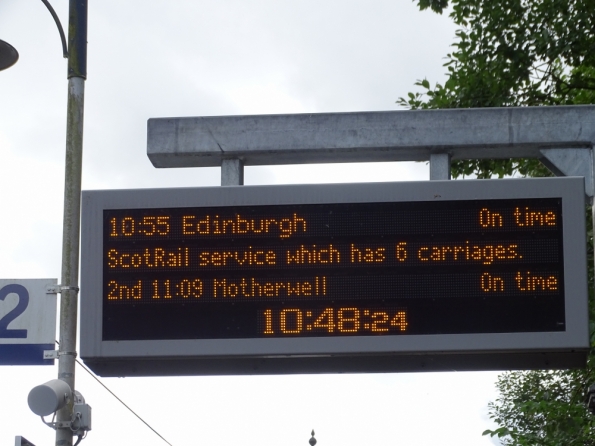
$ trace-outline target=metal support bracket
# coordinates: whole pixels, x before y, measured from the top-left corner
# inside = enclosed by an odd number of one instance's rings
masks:
[[[221,186],[240,186],[244,184],[244,164],[242,160],[237,158],[232,159],[226,159],[222,160],[221,169]]]
[[[78,293],[80,290],[80,288],[76,286],[69,286],[61,285],[57,284],[59,285],[48,285],[46,288],[46,294],[58,294],[63,292],[64,291],[74,291]]]
[[[66,352],[55,350],[44,350],[43,354],[43,358],[46,359],[59,359],[60,356],[72,356],[76,358],[77,356],[77,352]]]
[[[45,420],[44,416],[41,416],[42,423],[55,430],[63,428],[69,428],[74,434],[82,435],[92,429],[91,420],[91,407],[87,404],[85,404],[83,396],[77,391],[74,392],[74,406],[71,420],[67,421],[55,421],[56,414],[55,412],[51,422]]]
[[[55,430],[61,428],[69,428],[73,425],[71,421],[60,421],[56,422],[54,421],[50,422],[46,422],[44,418],[45,417],[41,417],[42,420],[44,424],[45,424],[49,427]]]
[[[54,417],[51,422],[47,422],[43,416],[40,417],[43,423],[49,427],[55,430],[61,428],[70,428],[73,422],[69,421],[54,421],[55,419],[55,415],[54,413]]]
[[[52,16],[55,22],[59,32],[62,45],[63,53],[63,58],[68,58],[68,51],[67,44],[63,28],[60,21],[58,16],[53,8],[50,3],[46,0],[41,0],[47,8]]]
[[[72,426],[72,422],[68,421],[64,421],[62,422],[55,422],[55,428],[69,428]]]
[[[585,193],[591,199],[593,199],[594,193],[593,166],[593,155],[591,149],[559,148],[545,149],[539,149],[543,157],[539,159],[549,170],[557,176],[583,176],[585,179]]]
[[[451,155],[448,153],[434,153],[430,155],[430,180],[451,180]]]
[[[56,350],[44,350],[43,353],[43,359],[58,359],[59,355],[59,352]]]

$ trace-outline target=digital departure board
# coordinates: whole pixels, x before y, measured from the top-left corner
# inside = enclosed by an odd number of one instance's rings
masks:
[[[584,193],[581,179],[453,181],[452,182],[85,192],[83,201],[83,323],[94,317],[89,363],[105,374],[117,374],[113,361],[146,360],[131,367],[141,374],[164,374],[155,370],[143,370],[158,357],[194,361],[182,367],[187,373],[220,373],[212,368],[217,359],[224,373],[245,373],[241,368],[264,364],[260,373],[275,373],[276,364],[299,360],[301,366],[314,371],[346,367],[347,371],[384,369],[370,355],[382,356],[383,360],[406,353],[461,353],[494,351],[495,356],[527,351],[528,338],[552,366],[578,363],[586,346],[586,266],[585,267]],[[110,356],[111,361],[93,359],[111,346],[132,356]],[[334,362],[341,366],[303,366],[319,356],[321,364]],[[163,348],[160,353],[147,351],[148,346]],[[210,357],[210,366],[198,365]],[[193,347],[181,353],[180,345]]]

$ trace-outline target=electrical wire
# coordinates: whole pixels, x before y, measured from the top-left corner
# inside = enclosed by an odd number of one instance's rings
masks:
[[[171,446],[174,446],[170,443],[150,425],[143,419],[132,409],[125,403],[113,392],[89,369],[77,358],[75,358],[76,363],[80,366],[103,387],[115,398],[134,415],[166,443]],[[80,436],[76,444],[78,444],[81,440]],[[55,342],[59,345],[58,341]]]
[[[126,404],[113,392],[103,383],[99,379],[96,375],[81,362],[76,358],[76,362],[88,373],[116,399],[134,415],[150,429],[166,443],[171,446],[173,446],[161,435]]]

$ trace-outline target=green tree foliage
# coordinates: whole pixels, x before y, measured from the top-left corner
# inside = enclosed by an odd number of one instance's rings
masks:
[[[595,446],[595,416],[586,410],[587,390],[595,382],[595,323],[593,251],[592,210],[587,207],[586,214],[589,242],[587,248],[589,270],[588,274],[590,307],[589,314],[592,349],[585,369],[548,371],[521,371],[507,372],[499,376],[496,386],[501,397],[489,404],[490,417],[499,427],[493,430],[486,430],[483,435],[498,436],[503,445],[518,446]]]
[[[417,0],[420,8],[442,13],[449,7],[450,17],[458,26],[452,52],[446,56],[447,79],[444,85],[436,84],[432,87],[427,79],[416,82],[419,91],[398,100],[398,104],[413,109],[562,105],[595,104],[595,0],[450,0],[421,0]],[[588,412],[585,405],[587,387],[595,382],[595,304],[590,309],[592,353],[584,370],[505,372],[496,383],[500,397],[489,405],[490,416],[499,427],[483,434],[497,436],[504,445],[519,446],[595,446],[595,417]],[[503,177],[512,175],[531,176],[549,176],[547,169],[536,160],[468,160],[453,162],[452,177],[475,175],[479,178]],[[587,209],[589,279],[590,299],[593,304],[593,255],[591,210]]]
[[[437,84],[432,88],[426,79],[416,82],[423,92],[409,93],[407,98],[401,98],[396,102],[412,109],[526,106],[586,104],[595,102],[595,0],[452,0],[450,17],[458,26],[452,52],[446,55],[447,80],[443,85]],[[522,175],[539,176],[550,175],[536,160],[504,160],[496,161],[476,160],[453,163],[453,177],[476,174],[479,178],[502,177],[517,172]],[[448,0],[418,0],[419,7],[442,13],[448,5]]]

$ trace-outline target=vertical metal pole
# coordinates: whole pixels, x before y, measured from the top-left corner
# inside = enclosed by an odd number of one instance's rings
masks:
[[[68,90],[64,203],[61,283],[66,289],[61,292],[60,319],[60,340],[58,364],[58,378],[68,383],[73,391],[75,390],[75,370],[78,303],[78,283],[80,216],[84,103],[84,85],[86,76],[87,14],[87,0],[69,0],[69,25]],[[56,446],[71,446],[74,437],[70,427],[56,429]],[[57,422],[71,422],[74,402],[71,402],[57,413]]]
[[[221,186],[239,186],[244,184],[244,165],[242,160],[238,159],[226,159],[222,160],[221,171]]]
[[[439,153],[437,154],[431,154],[430,159],[430,180],[451,180],[451,174],[450,170],[451,166],[451,155],[447,153]]]

